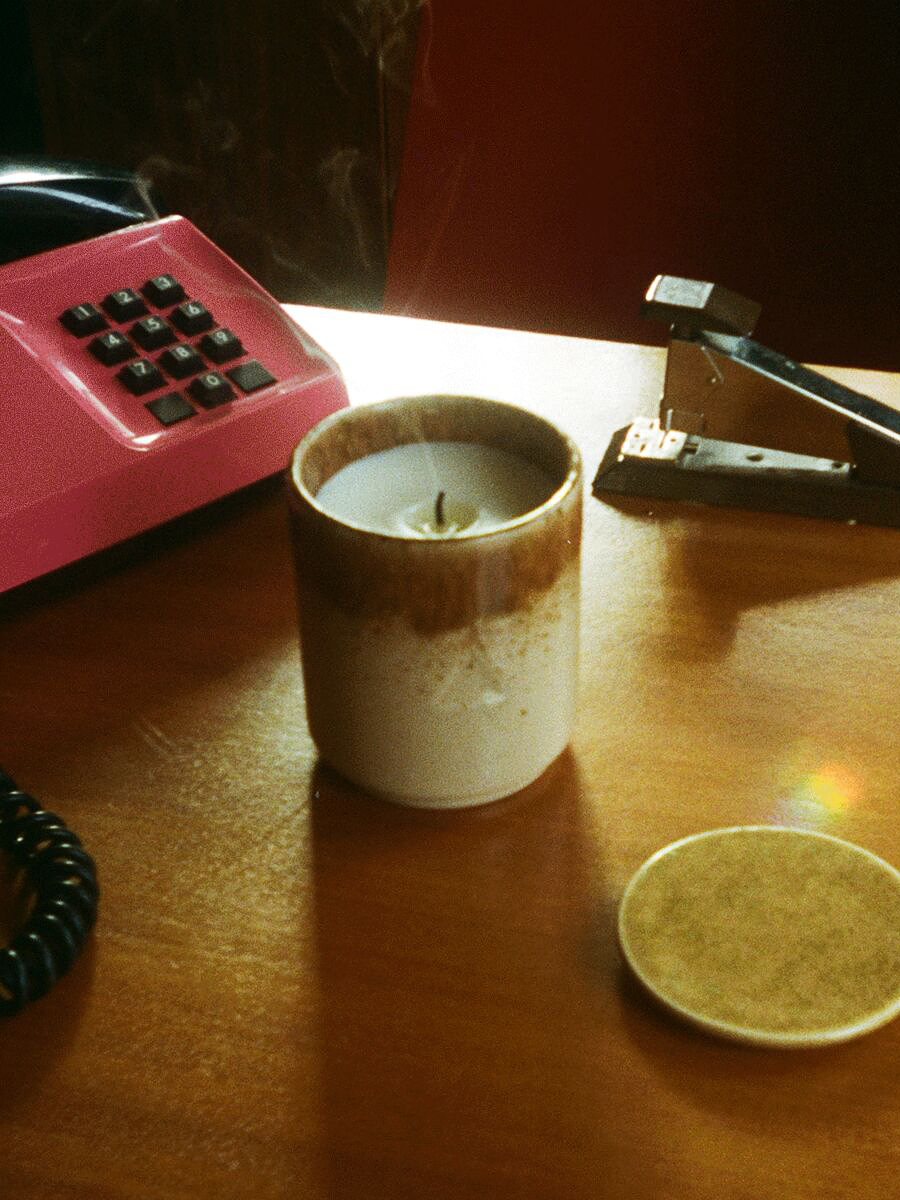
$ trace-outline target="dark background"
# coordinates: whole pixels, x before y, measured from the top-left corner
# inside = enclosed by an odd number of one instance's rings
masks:
[[[900,194],[900,3],[823,0],[679,0],[569,0],[563,5],[516,0],[436,0],[425,11],[394,219],[386,305],[392,311],[630,341],[664,340],[666,331],[639,319],[640,298],[658,272],[717,282],[763,304],[758,339],[799,360],[900,369],[898,213]]]
[[[900,369],[897,303],[900,115],[898,3],[762,0],[750,5],[691,0],[682,3],[508,0],[273,0],[186,3],[174,0],[5,0],[0,45],[0,153],[38,152],[138,169],[154,182],[169,211],[184,213],[282,300],[387,311],[631,341],[661,341],[665,333],[637,319],[640,296],[657,271],[714,280],[763,303],[759,339],[802,360]]]
[[[418,0],[321,0],[194,3],[165,0],[5,0],[0,45],[0,153],[41,153],[138,169],[154,183],[168,210],[187,216],[281,299],[360,308],[379,308],[384,284],[389,220],[416,27]]]

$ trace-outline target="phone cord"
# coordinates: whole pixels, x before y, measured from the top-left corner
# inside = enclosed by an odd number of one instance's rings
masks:
[[[9,775],[0,768],[0,849],[11,856],[34,893],[29,914],[11,942],[0,950],[0,1017],[14,1014],[29,1002],[45,994],[76,960],[96,919],[99,890],[94,863],[79,839],[56,814],[43,809],[33,797],[19,789]]]

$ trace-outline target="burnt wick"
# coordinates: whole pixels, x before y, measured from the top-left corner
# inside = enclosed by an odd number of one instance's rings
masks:
[[[445,524],[444,507],[445,491],[440,491],[437,496],[435,503],[435,520],[436,526],[441,527]]]

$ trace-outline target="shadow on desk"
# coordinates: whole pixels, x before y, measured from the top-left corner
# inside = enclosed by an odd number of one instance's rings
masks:
[[[86,750],[112,737],[111,749],[136,759],[128,773],[138,790],[163,762],[189,769],[195,748],[210,746],[210,714],[189,700],[202,687],[221,687],[223,681],[252,669],[287,642],[296,646],[296,613],[282,480],[276,477],[0,597],[0,676],[9,705],[2,742],[8,768],[46,790],[55,786],[65,795],[72,766],[69,752],[82,764]],[[171,728],[169,714],[191,710],[182,720],[203,723],[204,729]],[[168,742],[153,732],[161,719],[171,729]],[[152,753],[135,758],[135,745]],[[115,777],[114,788],[123,789],[123,776]],[[48,763],[59,777],[46,776]]]
[[[867,1105],[891,1107],[895,1092],[893,1073],[883,1065],[891,1060],[892,1031],[885,1028],[850,1042],[821,1048],[777,1049],[748,1045],[717,1038],[673,1016],[656,1003],[622,964],[620,971],[620,989],[625,1031],[635,1050],[665,1082],[666,1087],[686,1097],[692,1109],[702,1109],[763,1136],[776,1137],[788,1127],[794,1134],[832,1129],[844,1135],[855,1129],[862,1139],[871,1125],[871,1109],[858,1103],[860,1080],[865,1079]]]
[[[92,936],[75,964],[47,995],[29,1005],[15,1016],[0,1022],[0,1122],[11,1121],[30,1105],[31,1096],[43,1108],[48,1107],[48,1078],[51,1089],[54,1071],[61,1059],[65,1058],[75,1040],[83,1016],[91,999],[96,960],[96,939]]]
[[[93,933],[72,968],[60,978],[47,995],[31,1003],[13,1017],[0,1019],[0,1118],[14,1114],[31,1093],[41,1091],[44,1079],[73,1040],[91,995],[95,971],[96,939]],[[22,885],[22,872],[4,854],[0,863],[0,945],[9,945],[17,929],[24,924],[31,906],[31,888]]]
[[[646,587],[662,596],[666,614],[656,625],[668,655],[713,661],[724,658],[731,649],[743,618],[750,613],[816,601],[817,612],[829,615],[838,634],[846,593],[853,592],[857,603],[863,590],[900,577],[900,530],[832,521],[633,497],[604,498],[603,502],[629,518],[628,544],[631,558],[640,564]]]
[[[26,613],[42,605],[74,597],[89,587],[125,571],[149,565],[204,535],[213,536],[216,531],[252,518],[255,511],[265,504],[282,498],[284,490],[283,477],[279,473],[117,544],[96,552],[48,574],[0,594],[0,621]]]
[[[470,810],[443,813],[410,810],[365,798],[321,766],[316,769],[311,790],[317,952],[321,993],[322,1125],[328,1200],[406,1200],[536,1196],[575,1199],[597,1195],[590,1164],[604,1161],[614,1176],[621,1154],[592,1115],[586,1123],[584,1097],[602,1091],[596,1056],[586,1047],[597,1037],[595,999],[582,966],[584,919],[603,874],[587,830],[577,764],[569,751],[535,785],[508,801]]]

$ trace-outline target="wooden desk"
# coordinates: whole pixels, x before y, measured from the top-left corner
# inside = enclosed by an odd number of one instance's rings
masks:
[[[356,1200],[786,1200],[892,1197],[900,1164],[900,1021],[847,1046],[811,1051],[757,1051],[714,1040],[661,1015],[626,979],[614,941],[614,913],[624,882],[651,851],[683,834],[739,822],[792,822],[841,834],[898,863],[900,532],[789,518],[635,502],[627,513],[586,498],[583,682],[579,726],[572,748],[529,793],[481,810],[433,815],[369,801],[317,766],[304,722],[284,507],[280,495],[265,488],[9,614],[0,630],[0,746],[6,768],[80,833],[99,864],[103,889],[100,923],[88,952],[50,995],[0,1027],[0,1194],[18,1200],[172,1200],[183,1197]],[[431,390],[476,392],[534,406],[575,435],[591,475],[612,430],[657,401],[662,350],[301,308],[296,315],[342,361],[354,400]],[[844,380],[900,405],[900,377],[845,371]]]

